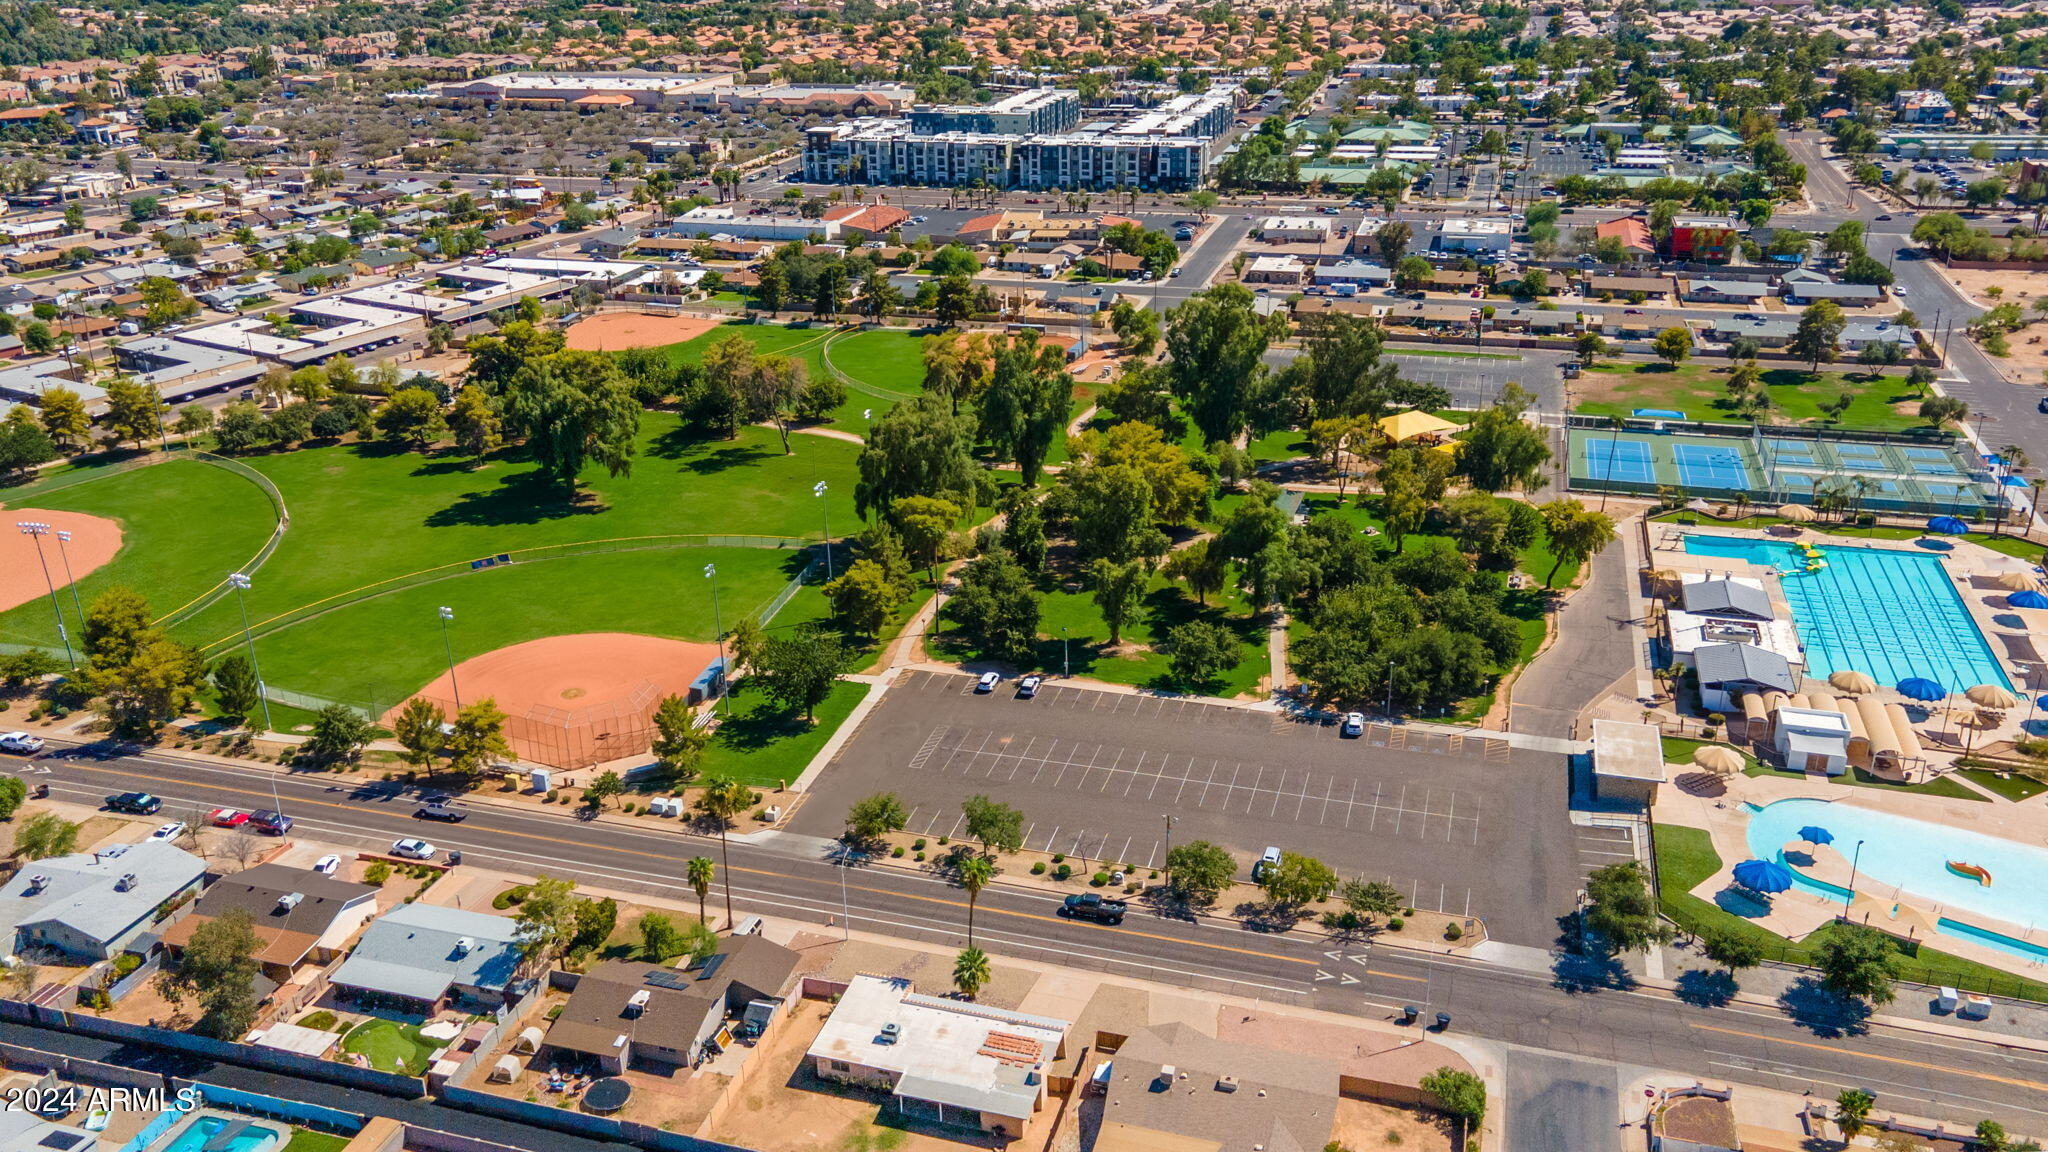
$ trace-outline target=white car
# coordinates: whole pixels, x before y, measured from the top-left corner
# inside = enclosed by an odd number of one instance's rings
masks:
[[[43,740],[24,731],[13,731],[0,735],[0,751],[28,755],[41,751],[45,745]]]
[[[151,833],[150,840],[173,842],[186,833],[187,826],[184,822],[174,821],[159,826]]]
[[[1342,721],[1341,734],[1345,737],[1361,737],[1365,724],[1365,717],[1363,713],[1354,711],[1345,714]]]
[[[331,876],[338,872],[342,862],[341,856],[334,854],[329,854],[321,857],[313,866],[313,870],[318,873]]]
[[[401,838],[393,843],[389,854],[402,858],[418,860],[429,860],[435,855],[436,849],[428,842],[414,838]]]
[[[1001,674],[992,671],[984,673],[978,678],[975,691],[978,695],[992,692],[1001,681]]]

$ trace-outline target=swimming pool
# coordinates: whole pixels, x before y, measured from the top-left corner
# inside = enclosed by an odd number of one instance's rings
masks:
[[[163,1152],[202,1152],[230,1124],[242,1125],[238,1131],[227,1137],[224,1148],[215,1152],[269,1152],[282,1146],[283,1138],[277,1129],[256,1123],[248,1123],[219,1116],[206,1115],[195,1118]]]
[[[1857,862],[1856,888],[1863,894],[1881,899],[1909,894],[1938,914],[1971,913],[2019,927],[2048,927],[2048,851],[2021,843],[1854,806],[1809,798],[1779,800],[1751,813],[1746,833],[1747,848],[1759,859],[1783,861],[1783,845],[1799,839],[1799,829],[1812,824],[1834,834],[1832,848]],[[1982,867],[1993,879],[1988,886],[1948,870],[1950,861]],[[1994,933],[1962,923],[1953,934],[1984,943]],[[1842,888],[1804,876],[1793,868],[1803,884],[1838,898]]]
[[[1926,677],[1959,694],[1980,683],[2013,687],[1937,557],[1891,550],[1823,545],[1824,568],[1809,572],[1798,548],[1782,542],[1688,533],[1683,540],[1688,554],[1728,558],[1773,567],[1781,573],[1781,584],[1806,651],[1807,675],[1821,679],[1840,669],[1860,670],[1887,687],[1910,677]]]

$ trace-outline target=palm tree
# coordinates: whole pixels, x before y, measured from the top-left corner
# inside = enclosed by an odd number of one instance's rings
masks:
[[[728,927],[735,923],[732,907],[728,831],[731,820],[754,803],[752,790],[736,779],[729,777],[719,777],[711,780],[696,805],[708,816],[717,822],[721,846],[721,863],[725,876],[724,885]]]
[[[956,874],[958,882],[969,898],[967,941],[969,948],[973,948],[973,921],[979,894],[992,880],[994,873],[994,864],[986,856],[970,855],[959,863]]]
[[[707,897],[715,876],[715,864],[709,857],[692,857],[687,863],[687,880],[699,899],[700,913],[700,921],[707,921],[706,908]]]
[[[973,999],[990,978],[990,962],[986,952],[971,946],[957,954],[953,970],[953,983],[969,999]]]

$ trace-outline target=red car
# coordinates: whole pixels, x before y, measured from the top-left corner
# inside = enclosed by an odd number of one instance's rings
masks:
[[[220,808],[212,811],[207,819],[212,826],[224,828],[239,828],[248,823],[250,819],[250,813],[232,808]]]

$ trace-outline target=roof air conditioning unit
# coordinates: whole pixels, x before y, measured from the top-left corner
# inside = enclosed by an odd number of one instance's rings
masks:
[[[48,877],[40,874],[29,876],[27,893],[31,895],[37,894],[48,884]]]
[[[627,1003],[627,1014],[631,1016],[639,1016],[649,1004],[651,997],[650,991],[643,989],[633,993]]]
[[[1239,1082],[1235,1076],[1225,1075],[1218,1078],[1215,1086],[1217,1091],[1227,1093],[1234,1093],[1239,1088]]]
[[[473,949],[474,945],[473,941],[469,937],[458,938],[458,940],[455,945],[455,951],[457,955],[466,955]]]
[[[292,892],[278,898],[277,907],[279,911],[289,911],[300,905],[304,898],[303,894],[298,892]]]
[[[134,888],[138,882],[137,874],[129,873],[121,876],[115,886],[117,891],[125,892]]]
[[[1157,1078],[1158,1082],[1166,1086],[1170,1087],[1176,1076],[1176,1067],[1169,1064],[1161,1067]]]

